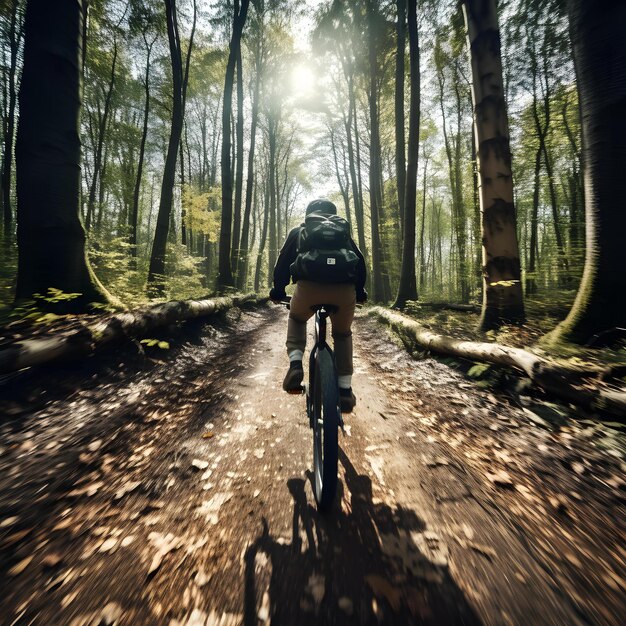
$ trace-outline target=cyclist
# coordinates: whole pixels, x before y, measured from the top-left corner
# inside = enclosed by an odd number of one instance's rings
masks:
[[[286,343],[290,366],[283,382],[283,390],[288,391],[300,391],[303,378],[302,360],[306,342],[306,323],[314,314],[313,307],[321,304],[334,305],[338,309],[330,315],[340,394],[340,407],[342,412],[351,412],[356,403],[351,381],[353,370],[353,348],[351,327],[356,303],[364,303],[368,296],[364,288],[366,276],[364,257],[351,237],[348,223],[338,215],[336,205],[327,199],[317,199],[307,205],[304,223],[290,231],[280,253],[275,267],[270,299],[277,304],[286,298],[285,288],[292,279],[296,286],[291,300]]]

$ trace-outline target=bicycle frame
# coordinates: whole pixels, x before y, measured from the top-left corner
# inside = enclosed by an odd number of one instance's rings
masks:
[[[317,310],[315,316],[315,345],[321,348],[329,347],[326,342],[326,337],[327,321],[329,314],[325,308],[320,308],[322,309]]]
[[[323,349],[331,350],[326,341],[327,321],[329,314],[324,308],[316,310],[314,321],[315,327],[315,342],[309,356],[309,384],[306,390],[307,404],[307,413],[309,418],[310,428],[314,427],[314,420],[313,399],[311,395],[311,391],[315,369],[315,363],[319,351]]]

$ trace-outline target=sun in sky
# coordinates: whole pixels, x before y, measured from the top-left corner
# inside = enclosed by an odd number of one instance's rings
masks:
[[[316,78],[315,73],[311,67],[304,63],[298,63],[292,68],[290,76],[290,85],[293,95],[298,98],[308,98],[313,95]]]

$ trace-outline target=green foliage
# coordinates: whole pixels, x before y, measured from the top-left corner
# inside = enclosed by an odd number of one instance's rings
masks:
[[[489,370],[491,366],[489,364],[481,363],[476,363],[468,370],[467,375],[472,378],[478,379],[482,379]]]
[[[104,286],[126,304],[130,306],[136,306],[142,304],[146,301],[145,290],[145,277],[147,273],[147,263],[145,259],[140,258],[135,261],[131,255],[132,248],[125,237],[111,237],[95,236],[90,239],[89,254],[94,270]]]
[[[210,187],[208,191],[201,193],[189,185],[185,185],[182,194],[182,205],[185,211],[185,220],[187,228],[191,229],[192,231],[206,235],[209,242],[217,242],[219,233],[221,213],[218,209],[221,205],[221,187],[217,186]]]
[[[148,265],[148,259],[142,255],[136,258],[131,256],[132,247],[124,236],[111,238],[95,237],[90,241],[90,254],[95,271],[106,288],[117,296],[128,306],[139,306],[149,301],[146,291],[146,281]],[[179,244],[169,244],[166,260],[166,275],[164,279],[166,287],[165,299],[187,299],[197,297],[201,294],[206,294],[208,290],[204,281],[205,258],[191,255],[186,247]]]
[[[165,350],[170,348],[170,344],[166,341],[155,339],[142,339],[139,343],[144,344],[148,347],[157,347],[161,349]]]
[[[81,293],[68,293],[56,288],[50,287],[45,294],[34,294],[34,298],[39,302],[54,304],[73,300],[81,296]]]
[[[208,290],[204,283],[203,268],[205,261],[203,257],[194,256],[189,253],[186,247],[180,244],[169,245],[166,260],[166,299],[191,299],[206,294]]]

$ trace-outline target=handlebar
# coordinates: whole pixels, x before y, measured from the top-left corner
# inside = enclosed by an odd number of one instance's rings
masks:
[[[277,304],[285,305],[288,310],[290,307],[290,303],[292,298],[291,296],[286,296],[286,298],[282,299]],[[356,304],[356,308],[361,308],[363,307],[365,303],[361,302],[357,302]]]

